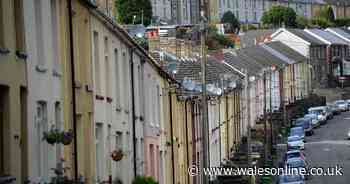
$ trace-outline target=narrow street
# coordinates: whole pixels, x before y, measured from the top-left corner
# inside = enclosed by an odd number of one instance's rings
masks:
[[[346,112],[338,116],[335,116],[333,120],[328,121],[328,123],[320,128],[316,129],[314,135],[307,138],[306,148],[305,150],[308,161],[311,167],[321,167],[325,168],[330,167],[334,167],[338,164],[342,168],[343,176],[313,176],[305,183],[310,184],[346,184],[350,183],[350,140],[346,140],[347,131],[349,130],[350,126],[350,112]]]

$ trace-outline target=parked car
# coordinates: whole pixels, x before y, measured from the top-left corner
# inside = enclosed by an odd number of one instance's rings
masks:
[[[288,159],[286,163],[286,166],[290,168],[303,168],[307,170],[308,168],[307,162],[305,160],[298,158],[290,158],[292,159]],[[305,179],[308,179],[307,176],[308,175],[305,175]]]
[[[287,151],[285,155],[285,160],[291,159],[294,158],[299,158],[303,160],[306,160],[306,157],[304,152],[300,150],[290,150],[292,151]]]
[[[287,174],[285,175],[280,175],[279,177],[278,184],[305,184],[305,181],[304,176],[303,176],[299,174],[290,175],[292,174]]]
[[[288,140],[287,145],[288,150],[293,150],[297,149],[297,150],[299,149],[304,150],[305,148],[304,143],[302,138],[298,136],[289,136],[287,142]]]
[[[295,128],[291,128],[290,131],[290,136],[298,136],[302,139],[304,140],[305,136],[305,133],[303,127],[293,127]]]
[[[348,105],[348,109],[350,110],[350,99],[346,100],[346,101]]]
[[[340,107],[339,109],[337,105],[333,104],[328,104],[330,105],[326,105],[330,108],[331,113],[332,111],[333,116],[336,115],[340,115],[341,114],[341,110]]]
[[[337,100],[339,101],[335,101],[335,105],[339,106],[337,107],[339,108],[344,112],[349,110],[348,105],[348,103],[344,100]]]
[[[350,128],[347,133],[347,139],[350,140]]]
[[[308,109],[308,113],[311,114],[316,114],[318,119],[319,120],[321,125],[326,124],[328,118],[327,117],[327,110],[325,106],[321,106],[319,107],[315,107]]]
[[[303,117],[306,118],[311,118],[311,123],[313,128],[318,128],[320,125],[320,120],[318,119],[316,114],[307,114]]]
[[[298,118],[295,122],[295,126],[298,127],[303,127],[304,131],[306,135],[313,135],[314,132],[312,126],[312,120],[313,119],[309,118],[305,117],[307,118]]]

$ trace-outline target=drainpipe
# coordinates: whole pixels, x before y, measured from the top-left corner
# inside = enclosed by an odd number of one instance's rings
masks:
[[[228,110],[228,97],[226,94],[226,99],[225,114],[226,118],[227,134],[226,142],[227,146],[226,145],[227,155],[229,159],[230,154],[229,139],[230,139],[229,128],[230,128],[229,125]]]
[[[219,96],[219,104],[218,108],[219,112],[219,122],[218,120],[219,128],[219,163],[221,167],[221,158],[222,160],[221,156],[222,152],[221,154],[221,100]]]
[[[189,153],[188,138],[188,123],[187,108],[187,99],[185,102],[185,113],[186,121],[185,119],[186,127],[186,154],[187,158],[185,159],[187,159],[187,163],[188,167],[190,166],[189,159]],[[187,176],[188,184],[190,183],[190,179],[188,174]]]
[[[76,102],[75,83],[75,71],[74,52],[74,48],[73,29],[73,22],[72,17],[73,17],[72,13],[73,9],[72,8],[72,4],[71,0],[67,0],[68,7],[69,27],[69,34],[70,50],[71,70],[72,94],[72,98],[73,118],[73,129],[74,135],[73,139],[74,143],[74,169],[74,176],[76,181],[78,181],[78,161],[77,157],[78,153],[77,148],[77,130],[76,107]]]
[[[170,91],[169,92],[169,99],[170,115],[170,127],[171,131],[170,129],[171,139],[171,152],[172,168],[172,184],[175,184],[175,171],[174,154],[173,133],[173,123],[172,106],[172,95]]]
[[[135,100],[134,83],[134,69],[133,56],[133,52],[134,48],[130,48],[129,50],[130,62],[130,71],[131,83],[131,87],[132,99],[131,97],[132,103],[132,125],[133,143],[133,154],[134,160],[133,158],[133,163],[134,169],[133,167],[134,173],[134,177],[138,176],[137,175],[137,154],[136,139],[137,141],[136,134],[136,121],[135,116],[136,118],[135,111]]]

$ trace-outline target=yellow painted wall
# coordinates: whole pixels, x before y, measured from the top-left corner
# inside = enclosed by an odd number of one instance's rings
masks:
[[[26,88],[27,84],[26,77],[26,61],[23,59],[19,59],[15,54],[17,49],[16,44],[16,31],[14,15],[14,5],[12,0],[2,0],[0,13],[2,14],[2,22],[1,20],[3,31],[0,33],[3,41],[0,46],[3,49],[8,49],[10,52],[6,54],[0,54],[0,85],[5,86],[7,89],[4,94],[7,108],[4,111],[3,121],[1,121],[3,128],[4,147],[4,172],[17,178],[15,183],[22,183],[26,173],[21,173],[27,171],[26,168],[21,168],[26,166],[27,160],[26,156],[21,154],[25,153],[26,139],[25,129],[26,119],[21,119],[21,100],[20,91],[21,87]],[[22,112],[24,118],[26,112]],[[25,30],[16,30],[22,32]]]
[[[76,107],[77,129],[78,149],[77,153],[78,161],[78,174],[84,176],[86,183],[92,183],[95,175],[95,158],[94,131],[94,125],[92,121],[93,113],[93,93],[86,91],[86,85],[92,85],[91,58],[91,46],[90,19],[90,14],[86,7],[78,1],[72,1],[72,6],[74,11],[73,22],[74,52],[76,95]],[[72,93],[70,49],[69,30],[68,13],[66,1],[60,1],[60,31],[63,39],[60,42],[60,53],[62,57],[63,88],[64,106],[64,120],[66,129],[73,129],[73,124]],[[65,149],[66,166],[71,167],[71,176],[74,176],[74,164],[72,155],[73,153],[73,144]]]

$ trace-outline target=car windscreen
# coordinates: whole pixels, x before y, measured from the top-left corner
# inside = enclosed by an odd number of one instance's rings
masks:
[[[321,109],[317,110],[310,110],[309,113],[318,115],[322,113],[324,111]]]
[[[287,155],[287,159],[293,158],[297,158],[301,156],[300,152],[295,152],[291,153],[288,153]]]
[[[303,133],[303,128],[292,128],[290,131],[292,135],[297,135]]]
[[[300,139],[301,138],[296,136],[294,137],[288,137],[288,142],[295,141],[299,141]]]
[[[302,181],[302,176],[300,175],[283,175],[282,177],[281,175],[280,182],[280,183],[285,182],[285,183],[289,182],[293,182]]]
[[[287,165],[292,168],[300,168],[305,166],[304,162],[301,160],[293,160],[295,161],[288,162]]]

